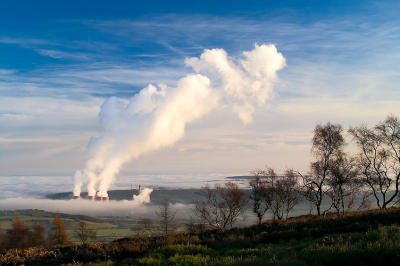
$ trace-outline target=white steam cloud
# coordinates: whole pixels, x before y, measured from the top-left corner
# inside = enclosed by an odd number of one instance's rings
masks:
[[[143,188],[138,195],[133,195],[133,201],[137,203],[138,204],[143,204],[150,203],[150,196],[153,191],[153,189],[149,188]]]
[[[205,50],[199,58],[189,58],[185,60],[186,65],[192,67],[196,73],[187,75],[178,81],[176,87],[168,87],[164,85],[155,86],[151,84],[132,97],[129,101],[112,97],[103,103],[100,114],[100,120],[104,128],[104,135],[98,138],[93,138],[89,144],[89,152],[90,158],[83,169],[75,172],[74,196],[80,195],[82,185],[86,183],[89,196],[95,196],[96,192],[103,197],[108,196],[107,192],[124,163],[137,157],[144,153],[172,146],[185,135],[185,128],[187,124],[202,117],[222,104],[230,104],[233,110],[244,124],[251,123],[255,106],[265,104],[273,90],[273,85],[277,80],[277,71],[285,67],[285,59],[275,46],[263,44],[255,46],[254,50],[243,52],[242,57],[237,60],[231,59],[223,49],[217,49]]]

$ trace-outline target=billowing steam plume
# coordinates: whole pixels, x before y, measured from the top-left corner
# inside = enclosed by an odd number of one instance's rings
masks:
[[[150,195],[153,191],[153,189],[149,188],[143,188],[138,195],[133,195],[133,201],[138,203],[139,204],[143,204],[150,203]]]
[[[108,197],[107,192],[124,163],[146,152],[172,146],[184,136],[186,124],[202,117],[221,104],[229,104],[242,122],[246,124],[252,121],[252,116],[256,105],[263,105],[271,95],[273,83],[277,80],[277,71],[285,67],[285,59],[275,46],[263,44],[250,51],[243,52],[242,58],[236,61],[228,57],[227,53],[222,49],[205,50],[199,58],[189,58],[185,60],[186,65],[192,67],[195,73],[187,75],[178,81],[176,87],[168,87],[163,85],[155,86],[151,84],[132,97],[129,101],[112,97],[105,101],[100,112],[100,120],[104,128],[104,135],[98,138],[92,138],[89,144],[90,158],[83,169],[76,172],[75,177],[74,195],[80,195],[82,184],[87,183],[88,196],[95,196],[97,190],[101,197]]]

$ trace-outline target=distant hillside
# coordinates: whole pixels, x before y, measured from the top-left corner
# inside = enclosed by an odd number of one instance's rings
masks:
[[[226,179],[241,180],[248,180],[254,178],[254,176],[230,176],[225,178],[228,178]]]
[[[10,216],[8,217],[25,216],[35,218],[35,217],[46,218],[54,218],[55,214],[55,213],[42,210],[32,209],[29,209],[25,210],[0,210],[0,216]],[[80,222],[78,221],[82,220],[92,222],[103,222],[103,220],[98,218],[93,217],[84,215],[75,215],[63,213],[60,213],[61,218],[76,221]]]
[[[190,204],[197,200],[201,200],[203,198],[200,194],[201,189],[164,189],[155,189],[151,194],[151,203],[156,204],[161,204],[166,197],[172,204],[179,203],[186,204]],[[112,190],[108,192],[110,200],[132,200],[133,196],[139,194],[137,189],[132,190]],[[72,192],[61,192],[63,193],[47,194],[46,198],[57,200],[66,200],[74,198]],[[87,192],[83,192],[81,195],[82,198],[87,198]]]

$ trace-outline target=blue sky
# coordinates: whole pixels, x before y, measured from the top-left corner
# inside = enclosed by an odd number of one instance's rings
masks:
[[[193,171],[243,173],[266,164],[282,169],[289,167],[304,169],[308,168],[311,132],[316,123],[331,121],[342,124],[346,127],[363,123],[376,123],[391,113],[399,115],[400,85],[400,19],[397,13],[400,7],[398,1],[302,1],[170,1],[111,1],[1,1],[0,6],[0,175],[72,175],[84,162],[86,145],[91,136],[101,135],[101,130],[96,116],[103,101],[111,96],[126,98],[132,96],[149,83],[164,83],[171,85],[191,70],[184,66],[184,58],[200,55],[205,48],[224,48],[231,56],[239,56],[242,51],[252,49],[255,43],[273,43],[286,58],[287,67],[279,73],[280,82],[275,89],[275,96],[266,106],[257,110],[253,124],[245,127],[233,119],[229,121],[222,112],[206,118],[188,128],[187,136],[174,147],[140,158],[127,166],[124,173],[188,172]]]

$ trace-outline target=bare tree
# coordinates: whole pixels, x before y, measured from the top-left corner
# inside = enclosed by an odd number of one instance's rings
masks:
[[[400,123],[399,119],[393,116],[388,116],[386,120],[371,128],[364,126],[356,127],[349,130],[359,148],[360,152],[358,158],[358,167],[363,176],[364,183],[370,188],[379,208],[386,209],[389,204],[395,203],[395,199],[399,193],[400,165]]]
[[[56,213],[53,223],[52,232],[50,236],[50,241],[52,245],[58,246],[63,245],[67,245],[72,243],[72,241],[69,237],[63,220],[61,218],[59,213]]]
[[[344,145],[344,139],[342,135],[342,126],[328,123],[325,125],[317,125],[314,131],[312,150],[313,154],[317,161],[311,163],[311,171],[310,175],[302,175],[304,197],[305,196],[315,207],[319,216],[321,213],[321,206],[325,193],[326,181],[332,163],[341,151]]]
[[[222,200],[222,206],[225,206],[227,212],[223,212],[224,216],[225,215],[224,219],[228,221],[229,226],[232,227],[237,220],[240,215],[243,214],[248,203],[247,198],[243,190],[239,188],[237,184],[231,182],[227,182],[224,186],[217,186],[218,193]]]
[[[361,191],[361,195],[359,205],[357,209],[357,210],[368,209],[370,208],[371,202],[370,197],[372,194],[372,192],[368,190],[369,191]],[[363,187],[361,186],[360,186],[361,188]]]
[[[17,217],[15,217],[12,222],[11,224],[11,228],[6,231],[6,247],[9,248],[26,248],[32,246],[31,231],[30,231],[28,226],[27,226]]]
[[[271,167],[268,171],[266,185],[267,188],[266,199],[270,206],[274,219],[279,219],[287,218],[290,212],[300,200],[300,195],[298,179],[297,175],[294,171],[290,169],[285,171],[284,175],[280,176],[276,175],[275,171]]]
[[[144,229],[148,230],[152,229],[153,225],[153,223],[152,219],[148,218],[144,218],[143,220],[142,218],[141,224],[142,224]]]
[[[160,219],[160,223],[163,229],[164,236],[167,238],[171,230],[171,227],[173,222],[175,218],[176,213],[172,213],[171,211],[170,204],[168,199],[164,199],[163,204],[160,206],[159,211],[156,212],[156,214]]]
[[[44,227],[38,224],[32,225],[32,227],[27,226],[26,224],[17,217],[15,217],[12,221],[10,229],[6,230],[5,234],[0,232],[0,250],[4,249],[15,248],[20,248],[22,249],[30,247],[37,247],[42,246],[42,247],[46,245],[45,231]]]
[[[97,236],[96,231],[90,228],[89,228],[88,224],[84,221],[80,221],[78,224],[78,226],[75,230],[75,234],[77,238],[78,238],[82,245],[86,245],[89,240],[90,239],[95,240]]]
[[[204,196],[204,200],[195,202],[194,214],[203,222],[214,228],[221,229],[225,229],[228,227],[232,227],[239,217],[244,211],[248,201],[244,192],[234,183],[228,182],[222,186],[217,184],[214,189],[207,186],[202,189],[202,195]]]
[[[267,199],[267,183],[265,180],[268,173],[264,170],[256,170],[252,172],[254,177],[249,183],[251,189],[251,193],[250,198],[252,202],[252,210],[257,217],[258,221],[258,224],[261,224],[264,216],[270,207],[270,203]]]
[[[337,214],[344,214],[345,211],[353,206],[355,202],[357,192],[361,187],[358,177],[358,171],[354,159],[348,159],[345,154],[341,154],[331,163],[330,168],[330,173],[327,179],[327,183],[328,189],[327,194],[331,200],[331,204],[336,210]]]
[[[22,248],[20,249],[31,247],[46,246],[45,229],[42,225],[36,224],[31,227],[28,226],[16,216],[11,223],[11,228],[7,230],[5,234],[0,234],[0,250],[4,248],[4,249],[13,248]]]
[[[36,224],[32,226],[32,245],[34,246],[41,247],[46,246],[46,242],[45,229],[42,225],[38,224]]]
[[[280,180],[281,186],[284,188],[280,190],[283,192],[282,200],[283,200],[285,216],[287,218],[289,214],[293,209],[300,201],[300,199],[301,201],[299,184],[297,175],[293,169],[289,169],[285,171],[284,178]]]
[[[5,234],[1,232],[0,233],[0,252],[5,249],[7,248],[7,239]]]

